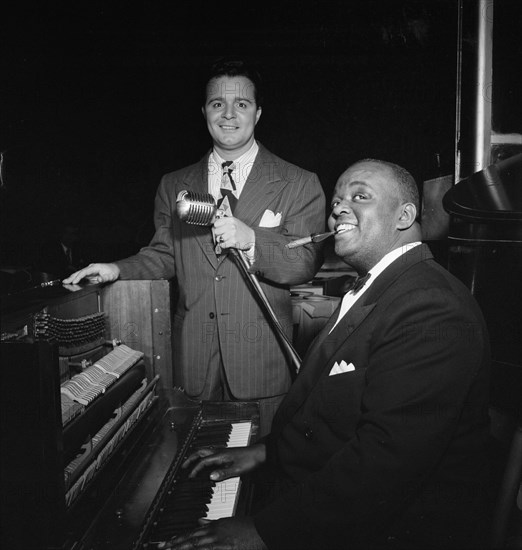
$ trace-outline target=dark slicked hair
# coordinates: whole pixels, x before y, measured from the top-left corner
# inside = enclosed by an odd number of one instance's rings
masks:
[[[263,103],[262,82],[261,76],[256,67],[252,64],[244,60],[237,58],[218,58],[209,68],[205,77],[203,94],[203,104],[205,104],[206,98],[206,90],[209,83],[212,79],[219,78],[224,76],[229,77],[235,77],[242,76],[247,78],[254,84],[254,97],[257,109],[261,107]]]
[[[418,188],[414,178],[406,169],[392,162],[369,158],[354,163],[355,165],[364,162],[370,162],[382,165],[388,167],[392,173],[393,177],[397,184],[400,194],[400,199],[404,202],[409,202],[414,204],[417,210],[417,217],[420,213],[420,200]]]

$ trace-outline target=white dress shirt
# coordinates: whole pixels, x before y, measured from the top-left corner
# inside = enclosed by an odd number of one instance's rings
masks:
[[[239,198],[253,165],[259,149],[258,143],[254,139],[254,142],[249,150],[233,161],[235,166],[231,175],[236,186],[236,191],[235,195]],[[216,202],[221,198],[221,184],[223,172],[222,163],[225,162],[214,149],[208,158],[208,192],[213,195]]]
[[[381,273],[396,259],[413,248],[421,244],[421,242],[417,241],[402,246],[388,253],[373,267],[369,270],[370,276],[368,280],[357,293],[353,293],[350,289],[343,297],[338,318],[329,333],[331,333],[340,321],[353,305],[368,289],[376,278]]]

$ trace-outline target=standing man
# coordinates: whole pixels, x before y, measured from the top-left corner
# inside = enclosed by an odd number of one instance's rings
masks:
[[[309,281],[319,269],[322,258],[315,244],[290,252],[285,246],[290,240],[324,230],[324,195],[317,176],[275,156],[255,140],[254,131],[262,113],[261,83],[257,72],[241,61],[215,63],[207,79],[205,100],[201,109],[214,145],[200,162],[164,176],[158,189],[155,204],[155,234],[150,244],[134,256],[111,264],[93,264],[67,278],[64,283],[77,283],[85,277],[104,283],[120,279],[177,278],[180,295],[174,318],[174,379],[191,397],[204,400],[259,400],[261,408],[261,434],[268,431],[274,413],[291,383],[287,359],[275,331],[227,249],[232,248],[243,250],[279,320],[290,338],[292,329],[292,315],[289,286]],[[212,194],[227,216],[216,221],[211,229],[183,223],[176,214],[176,198],[181,190]]]
[[[485,548],[488,540],[483,537],[486,515],[489,346],[485,324],[478,306],[463,284],[437,264],[426,246],[420,243],[420,230],[415,220],[419,201],[415,182],[407,171],[391,163],[367,159],[350,167],[336,183],[328,226],[339,231],[335,236],[335,253],[352,266],[365,281],[346,293],[340,306],[309,348],[298,376],[276,414],[270,435],[263,441],[247,448],[218,451],[204,448],[189,458],[185,466],[196,463],[191,475],[209,467],[213,481],[249,472],[264,464],[270,465],[275,473],[273,498],[250,518],[229,518],[211,522],[160,546],[180,550],[189,548],[266,549],[273,550],[412,549]]]

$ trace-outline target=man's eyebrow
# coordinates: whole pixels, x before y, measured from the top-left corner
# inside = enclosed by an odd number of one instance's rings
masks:
[[[207,104],[216,101],[224,101],[224,97],[222,95],[218,96],[214,96],[210,97],[207,101]],[[244,101],[253,104],[255,101],[251,99],[243,97],[235,97],[235,101]],[[230,92],[231,94],[234,92]]]
[[[371,185],[364,181],[356,180],[349,183],[349,185],[350,187],[355,186],[362,186],[367,188],[371,188]]]
[[[351,190],[353,188],[362,187],[366,189],[372,190],[372,186],[367,183],[363,181],[358,180],[354,180],[356,181],[349,182],[348,186]],[[331,200],[339,199],[343,199],[342,198],[339,193],[334,193]]]

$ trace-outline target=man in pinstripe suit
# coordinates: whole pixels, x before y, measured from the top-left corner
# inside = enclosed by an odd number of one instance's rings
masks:
[[[132,257],[110,264],[93,264],[67,278],[65,283],[78,283],[84,276],[102,283],[118,279],[177,278],[180,294],[174,318],[174,380],[192,397],[204,400],[259,400],[261,408],[261,434],[267,433],[274,413],[291,383],[287,359],[273,328],[227,249],[234,248],[243,250],[281,324],[291,337],[292,317],[289,286],[309,281],[320,267],[321,255],[316,245],[310,245],[291,251],[285,247],[290,240],[324,230],[325,196],[317,176],[275,156],[255,140],[254,129],[263,111],[259,75],[242,61],[227,61],[214,64],[207,80],[205,101],[202,110],[214,146],[200,162],[164,176],[157,191],[155,206],[155,234],[150,244]],[[176,215],[176,198],[181,190],[212,194],[228,215],[215,222],[212,229],[183,223]]]

